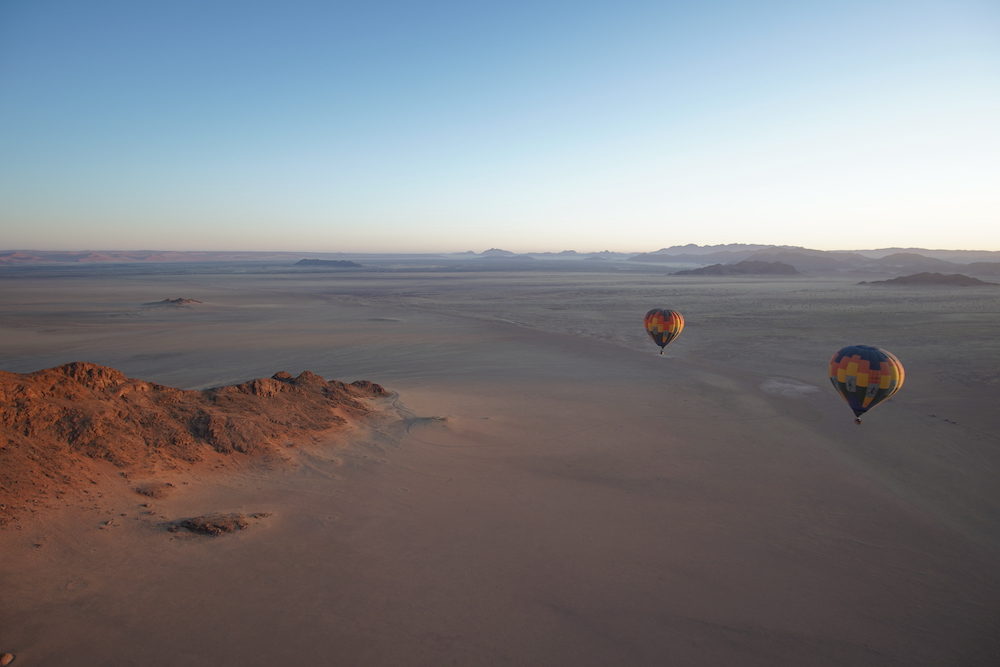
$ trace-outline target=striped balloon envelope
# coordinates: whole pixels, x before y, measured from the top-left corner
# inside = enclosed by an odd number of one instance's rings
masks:
[[[663,354],[663,348],[680,334],[684,326],[684,320],[681,314],[675,311],[667,309],[654,309],[647,312],[644,319],[645,328],[652,339],[661,349],[659,353]]]
[[[904,379],[904,370],[902,365],[894,355],[882,349],[865,345],[852,345],[839,350],[830,361],[830,379],[834,387],[845,399],[856,415],[855,424],[861,424],[861,415],[893,395],[902,387]]]

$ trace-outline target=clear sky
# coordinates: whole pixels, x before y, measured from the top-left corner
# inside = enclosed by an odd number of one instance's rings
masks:
[[[0,249],[108,249],[378,251],[420,252],[506,249],[516,251],[646,251],[676,244],[773,243],[832,250],[898,246],[1000,250],[1000,4],[992,0],[882,0],[721,2],[512,0],[488,3],[463,1],[177,0],[0,0]]]

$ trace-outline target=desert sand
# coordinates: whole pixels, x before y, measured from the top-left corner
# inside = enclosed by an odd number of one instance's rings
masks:
[[[157,481],[173,485],[160,499],[140,496],[110,468],[86,497],[74,495],[0,530],[0,651],[16,654],[14,665],[573,665],[1000,665],[1000,293],[989,287],[859,287],[857,277],[678,277],[651,270],[412,271],[305,274],[150,266],[127,273],[95,267],[0,274],[0,370],[22,374],[79,360],[113,367],[130,377],[183,389],[203,389],[307,369],[329,380],[377,382],[391,392],[393,414],[343,438],[298,453],[286,466],[166,470]],[[885,347],[908,369],[904,389],[869,414],[861,427],[825,378],[835,350],[855,342]],[[178,520],[212,513],[259,514],[246,530],[215,537],[166,530]],[[642,315],[653,306],[677,309],[688,324],[662,356],[643,331]],[[162,304],[181,297],[201,303]]]

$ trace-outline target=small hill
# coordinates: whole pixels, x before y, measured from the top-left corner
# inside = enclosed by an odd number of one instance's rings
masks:
[[[324,268],[362,268],[362,265],[349,260],[334,260],[312,259],[303,259],[293,264],[296,266],[306,266]]]
[[[963,265],[926,256],[916,253],[894,253],[869,263],[869,267],[884,269],[922,270],[926,271],[935,270],[954,270]]]
[[[959,263],[982,262],[994,262],[1000,260],[1000,251],[954,250],[949,250],[917,248],[903,248],[895,247],[872,250],[859,250],[855,251],[868,257],[881,258],[897,254],[918,254],[925,257]]]
[[[150,302],[142,305],[156,307],[189,307],[195,304],[202,304],[203,302],[193,299],[184,298],[168,299],[170,298],[155,302]]]
[[[281,451],[322,433],[332,435],[378,409],[366,400],[388,395],[381,386],[362,380],[349,384],[324,379],[306,370],[297,377],[281,371],[272,377],[200,391],[183,390],[129,378],[117,370],[91,363],[76,362],[27,374],[0,372],[0,525],[28,507],[37,508],[66,493],[90,488],[90,473],[102,465],[119,471],[122,476],[154,474],[158,471],[192,466],[210,457],[215,465],[255,460],[279,462],[288,457]]]
[[[517,254],[510,251],[505,250],[496,248],[491,248],[481,253],[482,257],[513,257]]]
[[[883,285],[936,285],[959,286],[996,285],[996,283],[988,283],[975,278],[960,274],[946,274],[925,272],[881,281],[863,282],[858,284]]]
[[[768,262],[747,260],[732,264],[717,264],[697,269],[686,270],[673,273],[672,275],[700,275],[719,276],[742,275],[795,275],[800,273],[793,266],[780,262]]]
[[[974,262],[964,266],[963,269],[966,273],[976,275],[1000,276],[1000,262]]]

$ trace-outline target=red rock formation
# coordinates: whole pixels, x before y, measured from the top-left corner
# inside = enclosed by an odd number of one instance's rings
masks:
[[[296,377],[282,371],[270,378],[200,391],[181,390],[129,378],[117,370],[90,363],[77,362],[28,374],[0,372],[0,524],[19,510],[89,483],[87,471],[95,460],[108,462],[126,475],[197,463],[210,454],[271,460],[281,459],[280,450],[322,432],[336,430],[376,409],[365,400],[387,395],[383,387],[363,380],[350,384],[327,380],[307,371]]]

